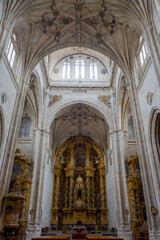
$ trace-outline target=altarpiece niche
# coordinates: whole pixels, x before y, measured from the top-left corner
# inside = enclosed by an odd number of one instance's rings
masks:
[[[95,142],[88,138],[84,137],[75,137],[67,141],[60,147],[55,156],[54,177],[53,198],[52,202],[51,217],[51,222],[52,228],[61,229],[66,225],[73,225],[80,221],[87,226],[91,226],[98,225],[99,230],[107,229],[108,223],[107,197],[106,192],[106,185],[105,166],[104,155],[102,149]]]

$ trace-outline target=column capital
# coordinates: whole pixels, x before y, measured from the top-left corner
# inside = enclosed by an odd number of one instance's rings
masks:
[[[44,134],[49,135],[50,133],[44,129],[36,128],[37,129],[33,129],[33,131],[34,133],[39,132],[40,134]]]
[[[110,134],[110,136],[115,135],[119,135],[120,133],[124,133],[124,134],[128,132],[125,130],[120,129],[118,130],[114,130],[108,134]]]

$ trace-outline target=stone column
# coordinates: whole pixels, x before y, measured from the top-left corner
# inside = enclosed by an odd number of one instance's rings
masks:
[[[13,30],[14,25],[13,21],[12,24],[9,20],[7,23],[3,21],[0,24],[0,65],[5,52],[7,49],[9,41],[10,38]]]
[[[124,240],[128,240],[132,239],[132,235],[131,226],[129,219],[129,215],[128,217],[127,214],[129,211],[129,204],[127,192],[127,189],[125,173],[125,157],[126,153],[125,148],[125,136],[124,132],[122,128],[121,121],[117,121],[119,118],[119,113],[116,107],[117,106],[116,97],[115,97],[117,93],[112,92],[112,96],[111,100],[112,108],[112,117],[113,129],[110,129],[111,140],[113,159],[113,165],[115,181],[116,192],[117,220],[116,218],[117,224],[117,228],[118,236],[123,238]],[[116,73],[118,74],[119,69]]]
[[[124,240],[130,240],[132,236],[131,227],[127,217],[126,216],[126,209],[129,210],[129,206],[127,193],[127,189],[125,175],[125,169],[124,148],[125,147],[120,144],[123,144],[123,131],[115,131],[111,133],[111,138],[113,153],[113,164],[115,176],[116,190],[117,213],[117,224],[118,236],[124,238]]]
[[[31,195],[30,199],[29,212],[32,212],[32,215],[29,214],[28,219],[28,224],[26,234],[26,240],[30,240],[33,237],[40,236],[41,232],[41,213],[42,199],[43,191],[44,173],[45,163],[47,151],[46,152],[47,147],[48,133],[42,130],[37,129],[35,132],[34,151],[34,161],[33,178],[33,182],[31,190]]]
[[[160,197],[156,195],[156,191],[160,191],[160,187],[159,185],[157,190],[156,179],[157,177],[155,171],[151,172],[152,170],[152,159],[149,158],[148,149],[143,126],[143,122],[141,113],[138,100],[138,97],[135,85],[134,80],[131,76],[128,76],[128,90],[130,101],[133,119],[134,121],[136,133],[137,144],[139,160],[140,169],[141,175],[144,194],[145,201],[147,213],[147,217],[148,225],[149,229],[150,239],[159,240],[160,238],[160,221],[159,214],[154,215],[151,211],[151,207],[154,206],[157,211],[160,212]]]
[[[160,64],[160,46],[158,41],[158,37],[157,35],[157,40],[155,34],[153,32],[153,27],[152,25],[148,25],[144,30],[144,39],[147,46],[147,49],[151,56],[153,63],[154,69],[155,67],[155,72],[157,77],[158,83],[159,81],[159,87],[160,85],[160,66],[159,68]]]

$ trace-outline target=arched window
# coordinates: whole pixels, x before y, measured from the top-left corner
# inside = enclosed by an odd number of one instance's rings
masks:
[[[85,78],[85,64],[83,60],[79,59],[75,62],[75,78]]]
[[[16,37],[14,33],[10,40],[8,45],[7,52],[7,57],[11,67],[13,67],[14,62],[15,60],[16,52],[15,48],[16,50]]]
[[[143,38],[141,36],[139,42],[140,46],[139,53],[139,58],[141,66],[143,66],[147,58],[148,54],[147,46],[146,45]]]
[[[135,137],[134,126],[132,116],[128,121],[128,129],[129,135],[129,139],[134,139]]]
[[[97,64],[94,62],[93,61],[90,65],[90,79],[97,79],[98,77]]]
[[[63,79],[69,79],[70,77],[70,63],[66,62],[65,62],[63,66],[63,71],[62,75]]]
[[[26,116],[24,117],[22,117],[20,129],[19,134],[19,138],[25,137],[29,137],[30,133],[31,121],[30,117]]]

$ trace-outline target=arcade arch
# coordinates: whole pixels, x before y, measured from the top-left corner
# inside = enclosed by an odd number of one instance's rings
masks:
[[[66,106],[64,105],[55,115],[54,119],[51,125],[50,133],[51,137],[51,145],[50,147],[52,152],[56,153],[55,152],[65,141],[71,137],[79,136],[83,136],[88,137],[92,139],[100,145],[105,152],[106,152],[109,147],[109,127],[107,122],[106,121],[106,116],[99,111],[96,107],[90,104],[90,105],[85,102],[80,102],[76,101],[78,102],[66,104],[68,105]],[[53,149],[53,145],[54,147],[54,152]]]

